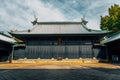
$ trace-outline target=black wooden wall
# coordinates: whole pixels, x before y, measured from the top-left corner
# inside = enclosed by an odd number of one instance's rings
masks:
[[[101,50],[102,49],[96,48],[98,49],[92,49],[92,45],[71,45],[61,46],[63,45],[59,46],[45,46],[41,45],[43,46],[26,46],[26,48],[24,49],[18,49],[14,51],[14,59],[24,58],[33,59],[41,58],[42,59],[48,59],[61,57],[63,58],[78,59],[81,57],[82,58],[90,58],[97,57]]]
[[[26,46],[25,49],[21,49],[19,48],[14,51],[14,59],[24,58],[33,59],[41,58],[42,59],[48,59],[55,58],[57,59],[59,57],[73,59],[85,58],[89,58],[98,57],[98,53],[99,55],[101,51],[101,48],[93,48],[93,44],[92,40],[91,40],[87,38],[88,39],[78,38],[64,38],[61,43],[62,44],[58,44],[57,38],[49,38],[45,39],[47,38],[42,39],[38,38],[38,39],[33,38],[31,39],[26,40],[26,44],[25,42]]]

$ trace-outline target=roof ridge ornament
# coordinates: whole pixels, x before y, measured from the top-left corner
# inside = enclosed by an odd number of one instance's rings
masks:
[[[30,22],[34,25],[37,23],[38,19],[35,14],[34,17],[34,21]]]
[[[82,19],[81,17],[81,23],[84,28],[89,31],[91,31],[91,29],[88,29],[86,26],[86,25],[88,22],[87,20],[86,22],[84,15]]]
[[[89,22],[87,21],[83,18],[85,17],[81,18],[81,22],[84,26],[85,25]]]

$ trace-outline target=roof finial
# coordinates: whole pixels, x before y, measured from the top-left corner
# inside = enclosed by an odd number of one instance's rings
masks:
[[[37,23],[38,19],[36,16],[37,15],[34,15],[34,19],[36,20],[32,21],[32,24],[35,25]]]
[[[82,19],[81,17],[81,23],[83,23],[85,25],[89,22],[85,20],[85,16],[84,15]]]

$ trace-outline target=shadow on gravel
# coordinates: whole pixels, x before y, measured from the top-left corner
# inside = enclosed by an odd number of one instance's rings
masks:
[[[120,79],[119,74],[120,76],[120,69],[111,69],[95,68],[81,69],[83,68],[79,69],[1,69],[0,72],[0,80],[118,80]]]

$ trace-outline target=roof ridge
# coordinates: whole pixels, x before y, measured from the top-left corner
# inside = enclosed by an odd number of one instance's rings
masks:
[[[68,21],[69,22],[65,21],[67,22],[59,21],[55,21],[53,22],[37,22],[37,24],[64,24],[62,23],[69,24],[77,24],[75,23],[80,24],[82,23],[80,22],[76,22],[70,21],[72,22]]]

